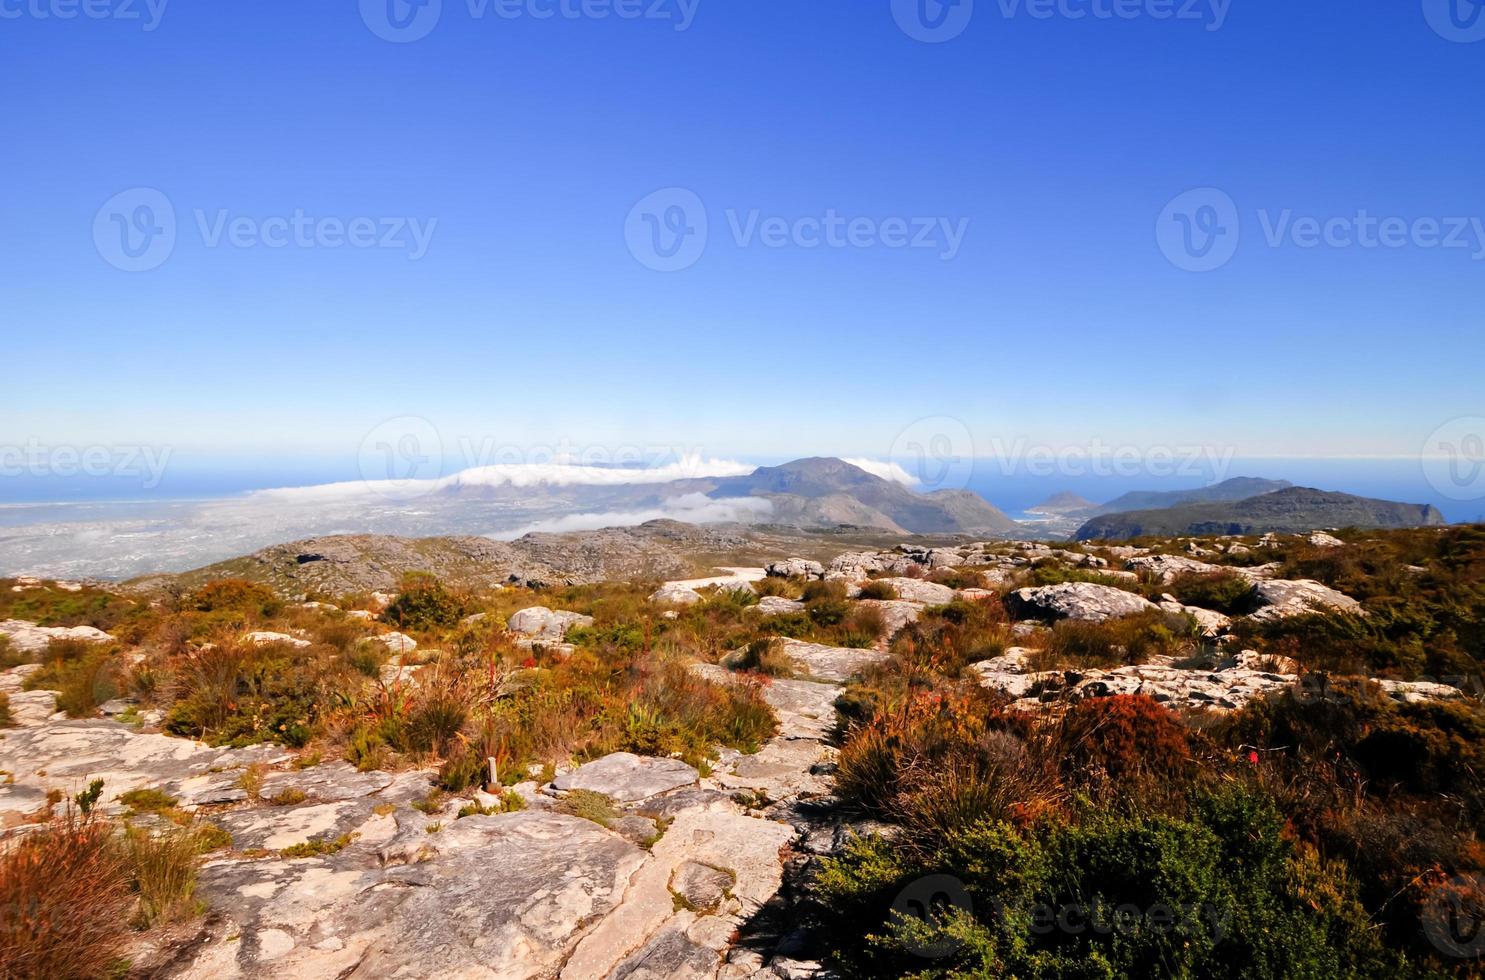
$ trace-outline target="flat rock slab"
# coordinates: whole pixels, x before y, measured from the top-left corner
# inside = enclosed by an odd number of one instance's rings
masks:
[[[558,777],[552,785],[560,791],[584,790],[601,793],[619,802],[634,802],[697,783],[700,776],[695,769],[680,760],[644,757],[628,753],[616,753],[586,764],[571,772]]]
[[[790,639],[780,639],[778,644],[794,664],[797,671],[817,680],[839,683],[844,683],[871,666],[890,659],[890,655],[877,650],[833,647]]]
[[[783,877],[778,851],[795,837],[793,829],[783,824],[735,813],[690,811],[679,816],[651,850],[651,857],[632,879],[620,905],[580,941],[562,970],[561,977],[579,980],[611,976],[630,955],[643,947],[669,924],[690,925],[696,921],[688,911],[678,913],[675,888],[678,876],[685,885],[695,864],[720,872],[732,879],[723,905],[720,895],[716,918],[723,920],[714,934],[725,937],[752,916],[777,893]],[[717,958],[714,952],[710,961],[715,966]]]
[[[1158,608],[1143,597],[1114,587],[1091,583],[1077,582],[1015,590],[1008,597],[1008,604],[1017,618],[1069,619],[1093,622],[1100,622],[1137,614]]]
[[[0,693],[13,694],[21,692],[25,681],[32,674],[43,669],[43,664],[23,664],[0,673]]]
[[[34,727],[48,722],[56,712],[56,692],[48,690],[34,690],[8,694],[10,708],[14,724],[19,727]],[[0,750],[0,757],[4,756],[4,752]]]
[[[303,793],[311,801],[325,803],[357,799],[380,792],[392,784],[394,776],[382,771],[360,772],[346,762],[331,762],[303,770],[271,773],[265,777],[260,795],[265,799],[270,799],[287,790],[296,790]]]
[[[4,635],[15,650],[27,654],[42,652],[55,640],[77,640],[104,643],[113,641],[114,637],[104,631],[88,626],[64,627],[46,627],[20,620],[0,620],[0,635]]]
[[[330,802],[312,802],[291,806],[275,806],[266,802],[250,809],[239,809],[218,815],[214,821],[232,835],[237,850],[265,849],[275,851],[316,840],[333,840],[345,834],[359,831],[373,816],[376,808],[383,803],[402,808],[426,794],[432,786],[429,772],[410,772],[394,776],[378,772],[365,775],[376,777],[383,788],[373,794]],[[261,797],[267,802],[269,785],[266,779]]]
[[[200,896],[228,921],[179,976],[207,980],[230,978],[438,977],[552,977],[590,926],[618,905],[630,880],[645,860],[645,851],[591,822],[555,813],[520,812],[455,820],[438,833],[422,835],[426,843],[416,863],[381,866],[372,848],[356,845],[323,859],[211,862],[201,871]]]

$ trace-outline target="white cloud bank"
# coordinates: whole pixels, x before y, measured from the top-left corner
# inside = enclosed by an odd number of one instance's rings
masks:
[[[414,497],[445,490],[463,488],[594,486],[614,486],[656,484],[688,479],[745,476],[755,471],[755,466],[738,462],[685,455],[668,464],[641,468],[612,467],[562,463],[515,463],[476,467],[437,479],[367,480],[258,491],[253,497],[299,501],[342,499],[370,494],[383,497]]]
[[[865,458],[843,458],[842,461],[855,466],[877,477],[902,484],[911,487],[917,486],[919,481],[910,475],[905,469],[895,462],[877,460]]]
[[[766,499],[750,497],[713,499],[696,492],[665,500],[659,507],[638,511],[577,513],[536,522],[512,531],[488,535],[497,540],[511,540],[533,532],[571,532],[640,525],[650,520],[669,519],[696,524],[742,522],[760,519],[772,513],[772,503]]]

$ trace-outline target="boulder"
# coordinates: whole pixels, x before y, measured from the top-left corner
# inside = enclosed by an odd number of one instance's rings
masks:
[[[890,638],[906,626],[917,621],[924,607],[922,603],[900,600],[860,600],[859,605],[877,610],[882,616],[884,624],[883,636]]]
[[[418,644],[414,639],[403,633],[395,631],[369,638],[368,642],[378,643],[382,645],[393,654],[399,656],[412,652],[417,649]]]
[[[312,645],[309,641],[300,639],[284,633],[268,631],[254,631],[244,635],[243,640],[256,646],[264,646],[276,644],[282,644],[297,648],[306,648]]]
[[[1256,582],[1254,595],[1261,607],[1249,618],[1261,622],[1320,612],[1365,615],[1361,603],[1347,595],[1311,580],[1294,580],[1273,579]]]
[[[955,597],[955,591],[950,587],[918,579],[902,577],[880,578],[876,581],[892,585],[899,599],[914,602],[933,605],[942,605],[951,602]]]
[[[1139,595],[1116,588],[1092,583],[1075,582],[1017,590],[1008,596],[1008,604],[1018,618],[1067,619],[1101,622],[1159,608]]]
[[[594,623],[593,617],[566,611],[555,611],[539,605],[518,611],[509,618],[506,628],[511,632],[541,642],[560,642],[573,627],[590,626]]]
[[[1182,574],[1213,574],[1229,571],[1225,567],[1186,557],[1161,554],[1130,558],[1125,564],[1125,569],[1138,573],[1144,572],[1153,575],[1160,584],[1167,584]]]
[[[1326,548],[1343,547],[1346,543],[1338,538],[1326,532],[1318,531],[1308,536],[1307,541],[1312,546]]]
[[[779,577],[783,578],[800,577],[807,579],[822,579],[825,574],[824,566],[819,562],[795,557],[771,563],[765,567],[765,573],[767,577]]]
[[[559,776],[552,784],[558,791],[585,790],[601,793],[619,802],[634,802],[697,783],[699,775],[695,769],[680,760],[644,757],[621,751],[588,763],[569,773]]]
[[[777,596],[765,596],[760,599],[755,608],[763,615],[775,615],[795,613],[804,611],[805,605],[801,602]]]
[[[7,638],[12,648],[19,652],[28,654],[42,652],[55,640],[75,640],[100,643],[112,642],[114,638],[110,634],[90,626],[58,627],[46,627],[20,620],[0,620],[0,634]]]
[[[674,584],[667,584],[649,596],[649,601],[653,603],[688,606],[696,604],[702,600],[702,595],[690,588]]]

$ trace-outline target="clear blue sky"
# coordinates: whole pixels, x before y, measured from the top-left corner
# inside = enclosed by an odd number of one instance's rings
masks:
[[[899,29],[889,1],[701,0],[686,31],[671,19],[536,18],[544,0],[510,20],[449,0],[427,38],[391,44],[370,31],[356,2],[169,3],[153,32],[136,20],[36,17],[68,0],[0,0],[0,75],[6,103],[0,153],[0,306],[6,357],[1,442],[167,444],[186,452],[354,455],[364,435],[389,416],[424,415],[444,433],[513,443],[679,444],[720,456],[887,455],[900,430],[925,414],[960,418],[974,435],[1060,444],[1186,442],[1232,445],[1242,455],[1414,454],[1432,430],[1458,415],[1484,415],[1485,240],[1464,249],[1269,248],[1258,215],[1485,217],[1485,43],[1455,43],[1431,29],[1418,0],[1366,4],[1234,2],[1219,30],[1205,21],[1004,16],[1010,1],[981,0],[960,36],[922,44]],[[426,255],[414,262],[406,250],[206,247],[193,213],[438,219]],[[970,225],[952,261],[929,249],[739,247],[725,213],[772,216],[941,217]],[[1216,187],[1236,202],[1244,236],[1235,257],[1213,273],[1177,269],[1156,246],[1155,219],[1176,195]],[[667,186],[687,188],[703,200],[711,228],[704,256],[682,272],[653,272],[626,249],[625,218],[642,197]],[[178,215],[177,245],[163,266],[135,274],[111,267],[94,244],[94,217],[114,194],[140,186],[163,191]]]

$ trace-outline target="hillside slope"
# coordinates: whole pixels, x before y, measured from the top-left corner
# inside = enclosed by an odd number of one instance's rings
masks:
[[[1442,514],[1432,505],[1399,503],[1299,487],[1294,487],[1234,502],[1204,503],[1104,515],[1091,519],[1076,532],[1076,540],[1115,540],[1151,535],[1190,535],[1288,533],[1301,533],[1322,528],[1399,528],[1445,524]]]

